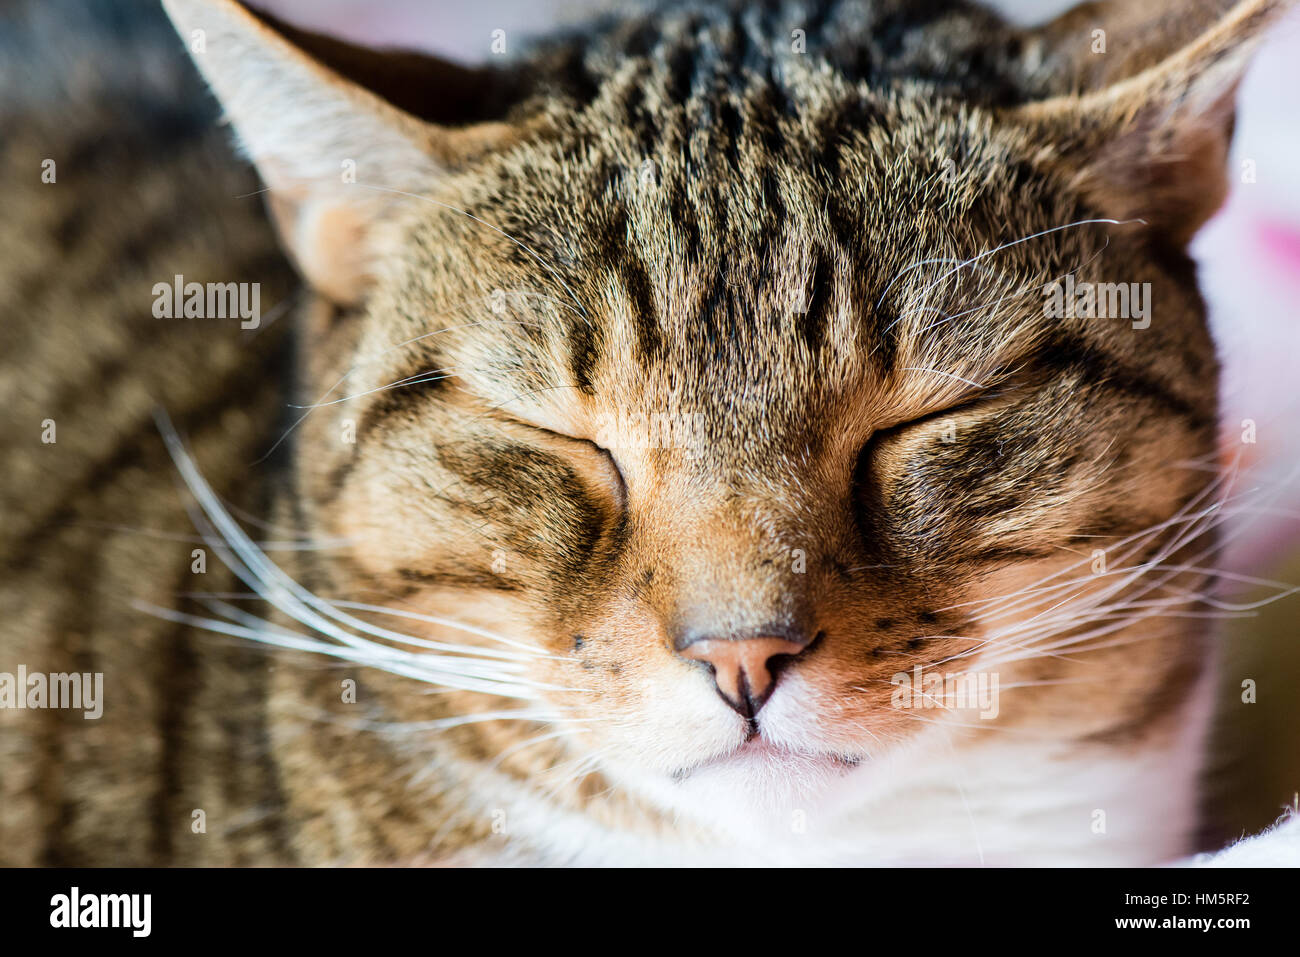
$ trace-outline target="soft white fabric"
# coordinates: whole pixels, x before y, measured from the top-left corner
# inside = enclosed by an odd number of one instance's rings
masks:
[[[1191,866],[1210,867],[1300,867],[1300,814],[1292,809],[1271,828],[1255,836],[1243,839],[1215,854],[1200,855],[1190,862]]]

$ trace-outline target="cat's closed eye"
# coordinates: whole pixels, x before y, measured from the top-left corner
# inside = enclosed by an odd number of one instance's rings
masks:
[[[626,481],[614,450],[606,448],[593,439],[580,438],[546,429],[539,429],[549,442],[564,450],[565,454],[581,465],[583,473],[591,483],[597,485],[616,503],[619,510],[626,508],[628,491]]]

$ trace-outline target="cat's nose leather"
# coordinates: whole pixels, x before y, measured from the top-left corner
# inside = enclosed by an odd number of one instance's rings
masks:
[[[799,655],[810,642],[800,637],[780,637],[761,635],[754,637],[739,638],[697,637],[677,646],[678,653],[685,659],[707,663],[711,668],[718,692],[729,705],[744,717],[753,718],[768,699],[776,683],[776,657]]]

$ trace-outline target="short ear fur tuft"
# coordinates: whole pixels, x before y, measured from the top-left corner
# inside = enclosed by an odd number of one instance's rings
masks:
[[[1183,246],[1222,203],[1227,191],[1226,168],[1234,120],[1236,89],[1266,29],[1289,4],[1287,0],[1241,0],[1194,37],[1186,39],[1187,22],[1196,23],[1227,5],[1221,0],[1195,2],[1181,30],[1172,25],[1170,7],[1159,17],[1145,5],[1086,4],[1045,28],[1059,44],[1062,29],[1081,37],[1091,17],[1111,15],[1136,30],[1144,25],[1155,33],[1148,48],[1166,54],[1153,63],[1139,34],[1124,37],[1128,52],[1120,51],[1107,66],[1076,67],[1069,74],[1082,89],[1024,105],[1009,111],[1009,117],[1047,144],[1038,159],[1068,176],[1091,206],[1116,219],[1141,219],[1173,245]],[[1174,49],[1174,39],[1186,40]]]
[[[269,188],[269,205],[284,242],[302,272],[318,291],[342,304],[360,301],[384,252],[378,226],[390,218],[403,193],[426,193],[449,165],[508,138],[508,128],[495,122],[452,130],[423,122],[326,66],[234,0],[163,0],[164,6],[198,66],[223,105],[243,147]]]

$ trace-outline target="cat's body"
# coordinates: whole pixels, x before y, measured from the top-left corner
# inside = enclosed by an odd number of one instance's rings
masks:
[[[107,49],[138,49],[142,65],[96,101],[90,79],[56,90],[6,79],[3,128],[9,211],[3,234],[5,484],[0,672],[104,672],[104,717],[88,722],[77,711],[0,711],[0,850],[5,863],[1162,863],[1197,848],[1199,773],[1211,709],[1212,645],[1200,618],[1156,613],[1195,611],[1210,543],[1214,451],[1216,366],[1184,241],[1214,206],[1235,66],[1270,4],[1228,14],[1202,3],[1186,32],[1113,6],[1030,37],[962,4],[822,3],[742,9],[677,7],[545,47],[517,71],[449,74],[483,103],[427,94],[441,67],[415,59],[387,76],[362,54],[287,30],[296,44],[387,97],[369,98],[227,3],[174,2],[171,13],[270,185],[272,213],[314,290],[288,320],[255,335],[228,321],[154,319],[150,289],[160,280],[261,281],[263,312],[296,291],[255,195],[146,4],[122,18],[109,48],[67,55],[64,73],[112,74]],[[1152,324],[1043,315],[1044,285],[1073,274],[1153,286],[1161,310]],[[969,660],[1003,689],[992,709],[898,709],[899,678]],[[740,665],[742,703],[728,707],[719,653],[774,634],[770,698],[750,697],[754,666]],[[59,45],[35,4],[12,6],[7,75],[38,76],[30,51]],[[1143,36],[1098,67],[1084,56],[1094,21]],[[437,659],[374,656],[411,639],[445,643]],[[340,652],[344,660],[254,645],[257,635]],[[267,550],[284,579],[221,517],[232,513]],[[53,262],[87,283],[66,289],[47,272]],[[57,182],[40,182],[44,157],[57,160]],[[145,224],[123,229],[119,203]]]
[[[283,417],[288,324],[273,325],[257,338],[214,321],[154,318],[152,285],[176,272],[204,282],[233,272],[262,283],[266,307],[298,289],[255,195],[258,184],[236,161],[213,110],[160,11],[146,5],[10,3],[0,8],[4,66],[0,69],[5,221],[0,231],[4,464],[0,650],[2,672],[103,672],[110,703],[98,722],[74,710],[0,711],[0,830],[5,864],[141,864],[151,862],[253,862],[276,852],[258,819],[228,839],[189,842],[182,806],[216,802],[228,823],[276,793],[265,769],[265,654],[223,641],[192,643],[184,630],[132,608],[134,598],[169,604],[195,585],[187,557],[197,544],[153,416],[163,406],[186,431],[213,479],[239,504],[264,515],[271,495],[267,469],[253,476],[247,466],[265,451],[264,438]],[[55,183],[42,183],[42,160],[54,159]],[[54,443],[41,442],[42,422],[53,419]],[[222,571],[215,562],[208,576],[219,590]]]

